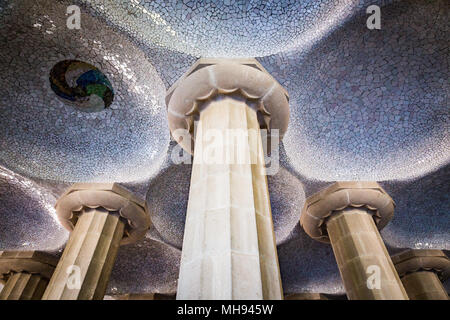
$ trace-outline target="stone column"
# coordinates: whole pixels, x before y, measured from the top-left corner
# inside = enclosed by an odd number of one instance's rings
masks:
[[[103,299],[118,250],[120,244],[132,243],[143,237],[150,225],[146,203],[138,199],[126,189],[116,184],[91,184],[75,184],[59,199],[56,205],[56,209],[61,223],[72,232],[62,256],[43,296],[43,300],[99,300]]]
[[[319,293],[295,293],[297,294],[292,294],[285,296],[285,300],[330,300],[326,295]]]
[[[314,195],[308,198],[301,215],[300,222],[306,233],[314,239],[331,244],[349,300],[363,299],[368,300],[408,300],[407,295],[388,253],[377,228],[382,229],[392,218],[394,210],[394,202],[384,190],[375,182],[338,182]]]
[[[411,300],[449,300],[448,294],[443,286],[441,281],[447,280],[450,274],[450,259],[440,250],[423,249],[417,250],[411,249],[392,256],[392,260],[396,268],[408,295]]]
[[[283,297],[267,183],[262,139],[260,129],[279,130],[281,137],[287,127],[289,112],[287,92],[253,59],[244,60],[200,59],[169,91],[167,96],[169,125],[173,136],[184,149],[191,153],[195,148],[178,286],[177,299],[282,299]],[[193,125],[197,120],[198,124],[196,132]]]
[[[50,278],[58,261],[57,258],[44,252],[34,251],[0,251],[0,279],[7,280],[0,294],[0,300],[40,300],[48,284]]]

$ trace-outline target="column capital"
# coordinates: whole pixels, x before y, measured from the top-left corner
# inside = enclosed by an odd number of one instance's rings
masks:
[[[400,277],[402,277],[410,273],[422,271],[428,271],[436,273],[441,281],[444,281],[450,277],[450,259],[441,250],[427,249],[410,249],[392,256],[391,258],[395,266]]]
[[[55,207],[60,223],[71,232],[84,208],[98,208],[100,207],[112,212],[117,212],[127,222],[121,244],[125,244],[132,243],[144,237],[151,224],[146,202],[138,198],[128,190],[116,183],[76,183],[67,190],[58,200]]]
[[[334,212],[350,208],[364,208],[371,212],[379,231],[393,218],[395,204],[393,200],[377,182],[355,181],[346,181],[342,182],[337,182],[315,194],[309,197],[305,202],[300,219],[300,224],[308,235],[314,239],[326,243],[330,242],[326,228],[326,221]]]
[[[287,92],[262,66],[255,58],[245,59],[201,58],[168,90],[166,100],[168,115],[169,127],[175,139],[186,151],[193,153],[193,138],[194,122],[198,117],[204,104],[220,95],[238,95],[252,103],[248,103],[257,110],[260,127],[269,130],[278,128],[280,140],[287,130],[289,119],[289,97]],[[188,130],[191,140],[189,143],[173,132],[179,129]]]
[[[0,251],[0,279],[5,280],[9,273],[19,273],[23,272],[33,274],[37,274],[47,279],[50,279],[58,262],[58,258],[48,253],[40,251]]]

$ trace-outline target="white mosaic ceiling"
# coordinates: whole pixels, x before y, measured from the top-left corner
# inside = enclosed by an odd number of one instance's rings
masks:
[[[0,52],[0,80],[3,88],[0,97],[0,117],[5,120],[0,127],[0,163],[11,169],[30,177],[60,181],[125,181],[142,179],[150,176],[156,172],[167,148],[169,138],[164,101],[165,87],[155,69],[148,61],[141,50],[123,36],[116,33],[102,22],[88,15],[82,16],[84,27],[80,30],[69,30],[66,26],[66,4],[49,1],[14,1],[4,10],[0,37],[3,43]],[[50,88],[49,72],[57,62],[68,59],[75,59],[88,62],[96,66],[109,78],[116,93],[113,103],[108,109],[95,113],[84,113],[61,101]]]
[[[64,245],[68,238],[68,233],[59,223],[53,204],[56,200],[54,196],[50,191],[40,187],[38,184],[11,171],[0,168],[0,249],[19,250],[31,249],[54,251],[58,250]]]
[[[272,73],[283,81],[290,94],[291,116],[290,126],[284,140],[287,156],[298,172],[310,178],[332,181],[339,180],[377,180],[409,179],[432,172],[450,161],[449,63],[448,56],[448,17],[439,5],[433,6],[417,2],[407,6],[398,4],[392,6],[393,10],[383,10],[382,30],[368,30],[365,26],[366,16],[358,17],[316,45],[314,49],[305,55],[287,54],[281,57],[262,59],[273,69]],[[278,58],[280,63],[273,63]]]
[[[174,292],[176,285],[189,181],[190,166],[172,164],[167,154],[171,150],[164,99],[166,89],[177,80],[196,59],[202,56],[255,57],[290,93],[291,121],[281,149],[281,168],[278,174],[268,178],[284,288],[287,293],[303,291],[339,293],[343,291],[331,248],[308,238],[297,223],[305,198],[335,180],[371,179],[380,181],[397,203],[395,217],[382,233],[388,246],[395,249],[407,247],[450,249],[448,213],[450,139],[448,42],[446,1],[220,1],[192,1],[0,0],[0,204],[0,249],[36,249],[58,251],[64,244],[68,234],[54,220],[53,202],[74,181],[119,181],[148,200],[154,225],[143,242],[121,248],[109,289],[111,295],[132,292]],[[97,66],[111,81],[116,98],[109,109],[93,114],[78,111],[57,98],[49,85],[49,71],[56,63],[66,59],[78,59]],[[367,30],[365,6],[382,3],[382,30]],[[82,30],[67,30],[65,9],[74,2],[82,7]],[[129,277],[132,272],[143,275],[140,279]]]

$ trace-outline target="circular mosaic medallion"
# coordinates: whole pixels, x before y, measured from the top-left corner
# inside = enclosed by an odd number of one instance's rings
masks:
[[[109,107],[114,99],[114,92],[111,84],[107,77],[96,67],[85,62],[74,60],[65,60],[56,64],[52,69],[50,73],[50,81],[52,90],[61,98],[78,109],[87,112],[97,112]]]

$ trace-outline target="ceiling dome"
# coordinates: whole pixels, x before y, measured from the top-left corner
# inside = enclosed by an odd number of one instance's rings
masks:
[[[56,200],[53,195],[31,181],[0,167],[0,246],[1,250],[47,250],[52,251],[60,249],[65,243],[68,237],[68,233],[59,223],[57,219],[56,213],[52,205]]]
[[[344,180],[375,180],[408,179],[435,170],[450,161],[450,115],[448,107],[448,56],[442,53],[448,50],[448,39],[446,31],[447,21],[445,13],[440,7],[418,2],[407,4],[403,2],[383,8],[383,30],[370,30],[365,27],[365,17],[352,21],[325,39],[306,55],[286,55],[270,72],[285,85],[290,95],[291,117],[289,127],[283,141],[288,158],[298,172],[306,177],[327,181]],[[263,61],[264,65],[274,66],[269,58]]]
[[[383,238],[386,243],[393,247],[402,248],[406,247],[420,249],[441,249],[450,250],[450,239],[449,235],[450,225],[450,220],[448,217],[450,210],[450,178],[450,164],[423,177],[414,180],[408,183],[398,183],[386,182],[384,187],[396,203],[394,218],[381,232]]]
[[[67,7],[64,3],[49,1],[15,1],[3,10],[0,38],[7,42],[0,52],[0,84],[3,89],[0,98],[0,118],[5,119],[0,127],[0,163],[14,171],[30,177],[71,182],[107,181],[122,182],[143,179],[150,176],[156,171],[165,154],[169,140],[169,134],[164,100],[165,86],[154,68],[142,51],[125,37],[115,32],[99,19],[88,15],[82,15],[82,27],[79,31],[67,29],[65,14]],[[82,111],[98,111],[89,113]]]
[[[148,44],[154,44],[195,56],[212,57],[250,57],[271,55],[303,45],[318,38],[331,29],[350,14],[356,5],[353,1],[337,0],[316,0],[296,1],[276,0],[234,1],[228,0],[204,1],[200,0],[182,1],[169,1],[165,0],[147,1],[132,0],[128,1],[116,1],[82,0],[81,2],[88,5],[115,25]]]
[[[179,264],[181,256],[181,251],[166,244],[149,238],[146,238],[134,244],[122,246],[119,251],[112,271],[107,293],[114,295],[130,293],[172,293],[176,292],[179,269]]]

